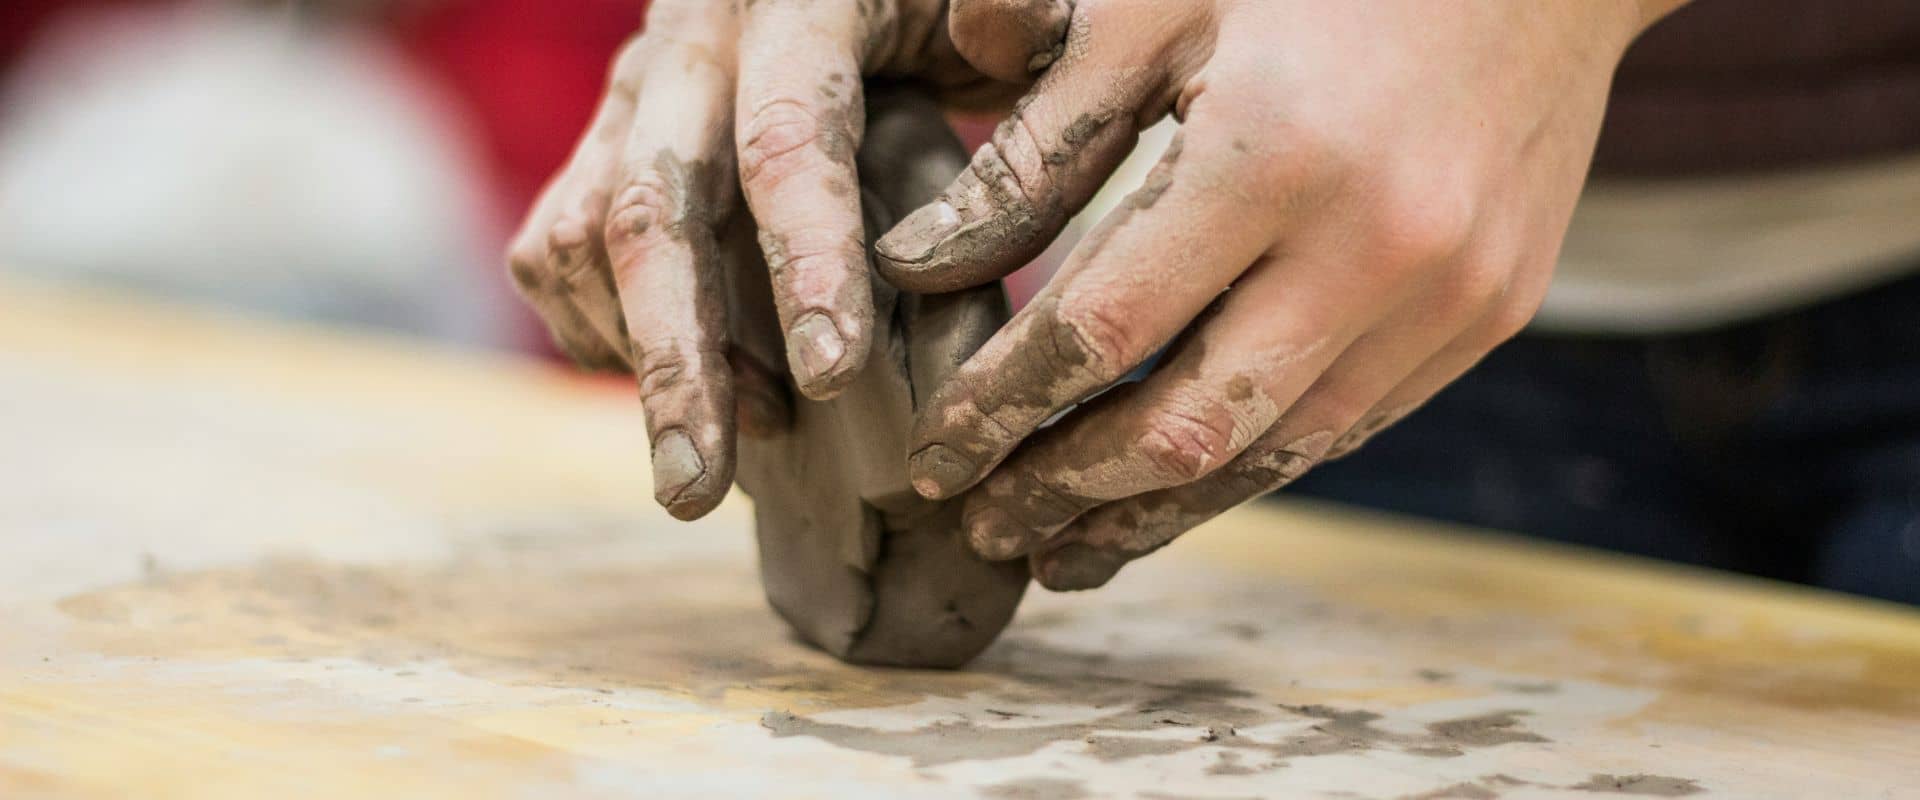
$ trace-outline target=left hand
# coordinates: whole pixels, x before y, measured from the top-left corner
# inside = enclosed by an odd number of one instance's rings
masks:
[[[1417,406],[1522,327],[1539,306],[1591,157],[1612,73],[1627,44],[1673,0],[1570,0],[1553,3],[1324,2],[1320,0],[1078,0],[1064,53],[941,200],[910,216],[878,243],[882,273],[902,288],[927,292],[981,283],[1026,263],[1083,206],[1131,148],[1138,130],[1170,112],[1183,123],[1175,144],[1140,188],[1081,243],[1046,289],[926,402],[913,438],[910,468],[917,491],[938,499],[970,490],[965,519],[974,548],[992,560],[1030,555],[1035,578],[1052,589],[1088,588],[1208,518],[1292,480],[1321,460],[1349,451]],[[1095,398],[1049,428],[1043,423],[1117,381],[1172,342],[1153,374]]]
[[[587,366],[632,370],[637,378],[652,445],[655,499],[677,518],[699,518],[721,503],[733,480],[737,432],[766,436],[783,428],[790,413],[780,368],[784,361],[802,394],[817,400],[834,396],[861,372],[876,327],[860,187],[896,185],[903,177],[879,175],[863,185],[853,159],[866,130],[864,77],[913,83],[954,107],[997,107],[1013,96],[1064,35],[1065,0],[653,0],[645,33],[623,46],[591,126],[531,209],[510,247],[509,266],[520,291],[548,323],[562,349]],[[746,263],[721,236],[743,201],[753,212],[767,265],[775,307],[764,319],[731,318],[726,301],[730,265]],[[729,327],[763,323],[786,329],[785,352],[756,353],[729,340]]]

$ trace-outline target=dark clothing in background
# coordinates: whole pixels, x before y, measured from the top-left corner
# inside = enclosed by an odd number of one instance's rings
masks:
[[[1524,335],[1502,347],[1419,410],[1346,459],[1322,465],[1286,491],[1694,564],[1728,569],[1920,604],[1920,276],[1789,314],[1699,334],[1624,338]]]
[[[1629,51],[1617,75],[1613,97],[1595,160],[1595,174],[1659,176],[1771,169],[1920,151],[1920,0],[1696,0],[1649,30]]]

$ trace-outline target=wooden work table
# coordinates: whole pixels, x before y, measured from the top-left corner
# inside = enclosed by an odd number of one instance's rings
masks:
[[[401,341],[232,318],[0,281],[0,768],[0,797],[1035,797],[1587,798],[1621,796],[1920,798],[1920,613],[1892,606],[1391,518],[1281,502],[1242,509],[1126,572],[1108,590],[1068,596],[1035,590],[1005,638],[964,672],[887,671],[844,666],[796,642],[765,607],[753,569],[749,506],[738,497],[699,523],[675,523],[651,503],[642,418],[629,390],[528,362],[443,351]]]

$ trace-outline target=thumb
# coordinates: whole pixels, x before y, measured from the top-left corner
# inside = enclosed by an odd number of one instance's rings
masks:
[[[948,29],[956,49],[975,69],[988,76],[1006,82],[1024,83],[1059,57],[1063,47],[1072,10],[1070,0],[951,0],[948,21]]]

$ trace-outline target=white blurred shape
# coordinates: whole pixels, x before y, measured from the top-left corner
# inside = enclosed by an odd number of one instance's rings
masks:
[[[0,114],[0,268],[125,285],[294,317],[366,323],[472,342],[504,342],[504,293],[492,276],[494,232],[464,132],[382,38],[354,27],[309,27],[284,14],[200,6],[187,11],[92,14],[69,20],[42,39],[9,87]]]

